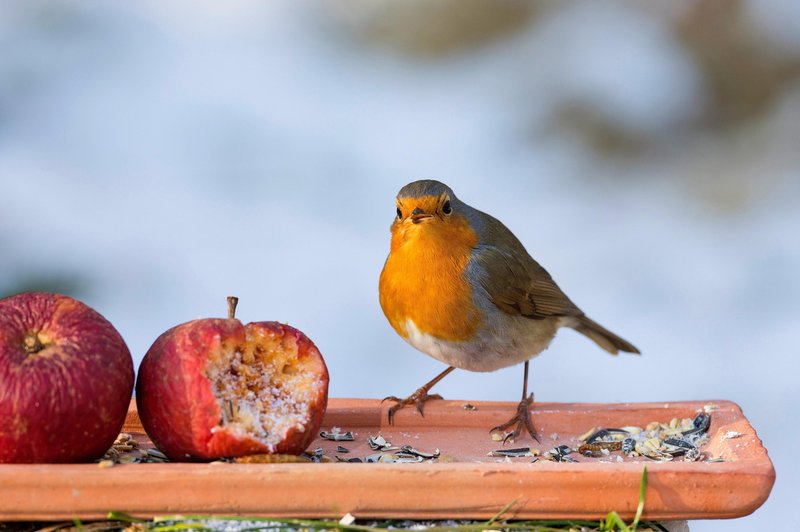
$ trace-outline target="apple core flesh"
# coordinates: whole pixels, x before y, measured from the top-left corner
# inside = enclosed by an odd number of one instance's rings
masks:
[[[309,356],[298,358],[298,342],[294,335],[278,335],[252,324],[245,328],[245,343],[241,347],[222,344],[219,349],[212,353],[206,365],[206,374],[212,383],[214,395],[221,412],[220,426],[212,428],[213,432],[225,431],[236,437],[254,437],[274,453],[289,431],[304,432],[311,415],[310,411],[326,383],[321,382],[319,360]]]

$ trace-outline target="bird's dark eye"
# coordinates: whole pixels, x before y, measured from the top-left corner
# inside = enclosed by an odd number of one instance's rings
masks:
[[[445,215],[448,215],[452,213],[452,209],[451,204],[449,200],[448,200],[443,204],[442,211]]]
[[[396,210],[397,218],[400,219],[402,218],[402,212],[400,208],[398,207]]]

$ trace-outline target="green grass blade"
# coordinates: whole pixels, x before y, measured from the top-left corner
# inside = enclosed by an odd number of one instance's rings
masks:
[[[133,517],[128,514],[123,512],[112,511],[107,514],[107,518],[110,520],[126,522],[131,523],[141,523],[146,521]]]
[[[607,516],[604,522],[601,523],[600,530],[604,532],[611,532],[617,530],[621,532],[631,532],[630,529],[621,518],[617,512],[611,511]]]
[[[640,484],[639,502],[635,516],[634,520],[631,526],[633,531],[637,530],[638,524],[643,513],[645,501],[645,494],[647,482],[647,469],[646,464],[643,468]]]
[[[486,522],[487,527],[491,526],[503,515],[512,507],[518,502],[518,499],[514,499],[503,507],[499,512]]]

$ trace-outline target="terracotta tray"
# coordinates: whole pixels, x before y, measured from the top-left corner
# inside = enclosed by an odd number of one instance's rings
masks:
[[[502,459],[486,456],[489,451],[503,447],[489,437],[488,429],[512,416],[515,403],[474,402],[475,410],[464,408],[465,401],[433,401],[427,405],[424,419],[411,408],[398,413],[395,426],[386,425],[386,405],[376,400],[332,399],[322,428],[338,427],[355,432],[355,442],[315,441],[310,448],[321,447],[332,457],[339,442],[351,450],[347,457],[375,454],[367,445],[368,436],[380,434],[394,445],[410,444],[423,452],[438,449],[452,461],[413,463],[197,464],[129,464],[100,469],[97,464],[63,465],[0,465],[0,520],[103,518],[111,509],[143,517],[181,513],[186,514],[243,515],[338,518],[349,512],[358,517],[425,518],[490,518],[511,501],[517,501],[505,517],[532,519],[571,518],[601,518],[611,509],[630,519],[635,512],[643,463],[626,458],[624,462],[578,457],[579,463],[531,462],[531,458]],[[649,476],[646,493],[645,518],[653,520],[729,518],[747,515],[759,507],[769,495],[776,474],[765,449],[737,404],[725,401],[710,401],[718,406],[709,431],[710,441],[702,450],[725,462],[647,462]],[[535,447],[544,451],[559,444],[577,445],[576,437],[593,427],[643,426],[648,423],[692,416],[709,401],[699,402],[620,404],[573,404],[535,403],[534,419],[542,444],[523,437],[510,447]],[[133,406],[124,430],[149,445]],[[733,440],[723,437],[729,430],[743,434]]]

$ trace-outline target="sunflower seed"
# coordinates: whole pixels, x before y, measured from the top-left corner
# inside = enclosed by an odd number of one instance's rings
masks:
[[[414,448],[409,445],[405,445],[400,448],[401,453],[409,454],[415,456],[425,459],[431,459],[436,458],[441,454],[438,448],[432,453],[426,453],[418,450]]]
[[[530,457],[539,455],[540,451],[537,449],[533,449],[526,447],[527,448],[505,449],[501,449],[490,451],[486,456],[501,457],[510,457],[514,458],[525,457]]]
[[[147,450],[147,453],[149,457],[164,461],[168,461],[168,458],[164,453],[157,449],[153,448]]]
[[[357,457],[343,458],[339,456],[335,456],[335,460],[338,462],[353,463],[362,463],[363,461],[362,459]]]

